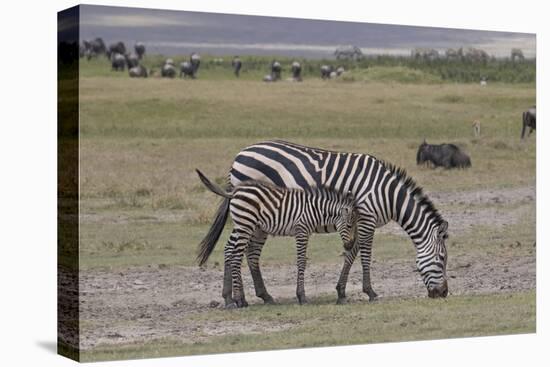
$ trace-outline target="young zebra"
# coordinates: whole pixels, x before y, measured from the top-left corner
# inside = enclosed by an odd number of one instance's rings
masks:
[[[242,307],[247,306],[243,290],[241,274],[241,264],[243,255],[251,239],[269,234],[279,236],[295,236],[297,255],[297,288],[296,293],[298,301],[301,305],[306,302],[304,286],[304,275],[306,264],[306,253],[309,236],[320,226],[335,226],[341,237],[345,248],[351,248],[354,242],[352,232],[354,217],[354,197],[350,193],[344,195],[336,191],[324,188],[310,188],[305,190],[282,188],[257,181],[247,181],[242,183],[229,192],[214,184],[209,180],[197,169],[199,177],[206,187],[214,193],[230,200],[229,207],[234,226],[235,241],[229,240],[224,251],[226,267],[228,263],[231,270],[233,299],[230,288],[228,291],[224,285],[223,295],[227,308]]]

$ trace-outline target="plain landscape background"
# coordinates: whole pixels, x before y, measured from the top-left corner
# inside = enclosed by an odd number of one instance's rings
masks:
[[[5,294],[13,295],[10,301],[3,304],[3,315],[7,316],[8,328],[2,333],[3,345],[9,346],[9,352],[2,358],[25,358],[29,363],[38,362],[42,365],[65,365],[71,363],[52,354],[55,337],[55,190],[56,186],[55,157],[55,73],[43,75],[32,73],[33,62],[26,65],[29,77],[5,73],[8,79],[7,90],[17,97],[17,102],[7,104],[2,127],[17,128],[1,134],[8,144],[2,144],[2,157],[8,172],[2,185],[8,182],[9,186],[1,188],[9,200],[3,211],[7,230],[2,239],[4,264]],[[489,361],[503,365],[513,365],[519,362],[536,364],[536,358],[542,356],[543,339],[548,329],[544,312],[539,312],[537,316],[539,336],[525,336],[375,345],[370,346],[317,349],[313,352],[304,350],[190,358],[154,361],[154,365],[218,365],[222,362],[227,365],[251,365],[263,360],[270,360],[278,364],[315,356],[314,360],[326,364],[337,363],[340,358],[368,359],[369,363],[414,362],[421,364],[424,353],[430,353],[434,361],[444,361],[448,365],[459,365],[474,361],[478,364]],[[399,3],[379,4],[380,8],[357,11],[357,5],[340,5],[337,9],[326,7],[322,14],[323,7],[304,9],[289,2],[277,2],[277,14],[270,4],[250,4],[242,6],[205,3],[198,5],[159,1],[154,5],[163,8],[210,11],[215,10],[301,17],[323,17],[334,20],[340,13],[341,19],[429,25],[443,25],[489,29],[513,30],[539,33],[537,54],[539,65],[545,65],[546,56],[541,49],[544,45],[543,20],[542,12],[528,12],[533,18],[522,17],[517,5],[503,12],[502,5],[495,2],[483,4],[461,2],[462,9],[454,8],[450,17],[447,9],[439,9],[437,3],[410,6],[402,2],[400,11]],[[28,14],[26,19],[7,23],[4,32],[18,30],[19,43],[26,44],[21,39],[27,40],[41,54],[48,56],[43,68],[55,71],[55,11],[75,4],[68,2],[57,2],[31,14],[9,9],[6,14]],[[544,100],[544,89],[548,82],[544,69],[538,67],[538,91],[540,100]],[[44,42],[30,29],[26,31],[20,28],[30,23],[50,30],[50,34],[43,32]],[[542,165],[545,160],[542,126],[537,132],[539,150],[538,161]],[[544,213],[539,213],[539,229],[543,235],[537,242],[543,245],[548,236],[544,231]],[[117,363],[102,363],[98,365],[151,365],[151,360]],[[106,5],[147,6],[147,2],[101,2]],[[546,205],[548,195],[541,190],[536,194],[540,208]],[[543,310],[545,302],[543,287],[539,287],[538,310]],[[547,272],[539,264],[537,276],[541,285]],[[538,179],[540,189],[548,181],[543,172],[539,170]],[[542,245],[537,248],[540,261],[548,252]],[[544,121],[544,107],[539,103],[539,119]],[[7,46],[15,55],[26,50]],[[2,60],[3,71],[15,66]],[[522,2],[522,7],[527,10],[529,2]],[[28,341],[14,345],[13,340]],[[498,8],[498,14],[491,10]]]

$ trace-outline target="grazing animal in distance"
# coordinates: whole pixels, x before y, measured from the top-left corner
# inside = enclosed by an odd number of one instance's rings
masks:
[[[526,129],[529,128],[529,131],[528,136],[530,136],[534,129],[535,131],[536,129],[536,106],[532,106],[534,107],[530,108],[522,114],[522,128],[521,139],[524,139]]]
[[[470,157],[457,146],[453,144],[442,144],[436,145],[428,144],[425,140],[419,147],[417,153],[417,165],[427,164],[432,163],[434,167],[442,166],[448,169],[455,168],[465,168],[471,166],[471,162]]]
[[[372,301],[378,297],[371,284],[370,269],[373,240],[375,229],[393,221],[400,225],[409,236],[416,249],[417,267],[430,297],[446,297],[448,293],[446,271],[447,257],[446,244],[448,225],[419,185],[402,169],[367,154],[331,151],[278,140],[271,140],[250,145],[237,154],[229,171],[228,190],[248,180],[256,180],[275,184],[280,187],[304,189],[322,186],[338,191],[351,191],[355,198],[357,213],[357,240],[351,250],[346,252],[344,263],[336,288],[339,304],[346,302],[346,286],[352,264],[360,252],[363,274],[363,290]],[[207,261],[222,233],[229,214],[229,200],[225,199],[220,204],[211,227],[199,246],[198,259],[201,265]],[[272,300],[264,284],[259,263],[259,258],[268,236],[255,236],[248,244],[247,260],[254,283],[256,295],[268,303]],[[231,294],[230,270],[227,263],[224,269],[224,294]],[[316,233],[329,233],[337,231],[334,226],[316,227]],[[232,232],[229,239],[233,244],[239,234]]]
[[[271,73],[272,81],[276,81],[281,79],[281,75],[282,69],[281,65],[278,61],[274,60],[271,65]]]
[[[199,54],[197,53],[192,53],[190,57],[190,63],[192,67],[192,72],[191,76],[194,80],[197,76],[198,71],[200,66],[201,58]]]
[[[194,71],[193,66],[190,61],[185,61],[180,64],[180,78],[184,78],[186,77],[193,78],[194,76]]]
[[[139,65],[139,59],[138,55],[134,53],[130,53],[125,55],[127,65],[128,69],[133,68]]]
[[[328,79],[333,71],[333,66],[331,65],[322,65],[320,69],[321,71],[321,78],[324,79]]]
[[[242,62],[239,56],[235,56],[232,61],[232,65],[234,72],[235,76],[238,78],[240,75],[240,71],[242,67]]]
[[[481,128],[481,122],[478,120],[474,120],[472,124],[473,132],[473,133],[475,137],[479,137],[480,136]]]
[[[126,48],[123,42],[119,41],[110,45],[109,46],[106,52],[107,57],[111,59],[111,55],[118,53],[118,54],[125,55],[126,53]]]
[[[111,55],[111,62],[112,70],[117,71],[124,71],[126,63],[126,59],[125,56],[119,53],[115,53]]]
[[[148,77],[148,73],[146,68],[145,67],[141,65],[136,65],[138,66],[133,67],[128,70],[129,72],[129,76],[133,78],[146,78]]]
[[[139,59],[140,60],[142,59],[145,54],[146,51],[145,46],[143,43],[139,42],[137,42],[134,46],[135,53]]]
[[[166,78],[174,78],[176,75],[176,69],[174,65],[173,66],[173,62],[171,59],[168,59],[166,63],[162,66],[161,71],[161,77]],[[168,61],[172,61],[171,63],[168,63]]]
[[[291,66],[292,79],[295,81],[302,81],[301,73],[302,69],[301,65],[298,61],[294,61]]]
[[[207,179],[200,171],[196,170],[202,182],[210,191],[229,200],[229,211],[234,223],[233,232],[237,234],[235,242],[228,242],[224,252],[226,256],[225,263],[231,265],[232,291],[233,297],[224,290],[223,296],[226,301],[226,308],[246,307],[247,303],[244,295],[241,276],[241,266],[243,255],[247,250],[251,239],[259,235],[290,236],[295,237],[297,256],[297,284],[296,293],[299,304],[306,303],[304,284],[304,276],[306,265],[306,254],[309,237],[317,227],[330,225],[335,226],[340,235],[345,249],[353,247],[351,243],[354,239],[352,233],[354,214],[354,196],[350,193],[344,194],[321,186],[317,188],[309,188],[305,190],[284,188],[258,181],[246,181],[227,192]]]

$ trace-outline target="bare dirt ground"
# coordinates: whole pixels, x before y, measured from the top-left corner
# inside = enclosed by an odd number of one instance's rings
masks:
[[[261,333],[289,329],[292,325],[255,322],[244,324],[231,321],[215,322],[196,321],[189,318],[220,307],[223,270],[220,265],[212,264],[205,269],[196,267],[153,265],[113,270],[105,269],[95,269],[82,272],[80,278],[81,348],[85,350],[100,344],[123,344],[166,337],[174,337],[183,342],[193,342],[213,336],[231,333]],[[536,252],[534,244],[520,244],[531,248],[528,255],[516,256],[513,249],[506,249],[497,255],[461,255],[450,258],[448,266],[449,286],[452,295],[466,295],[524,291],[534,289],[536,285]],[[469,227],[480,224],[504,226],[518,222],[526,210],[534,210],[535,188],[530,186],[521,188],[452,193],[430,193],[430,197],[439,205],[446,206],[453,205],[464,209],[450,211],[446,217],[456,233],[466,231]],[[414,258],[380,262],[374,259],[372,269],[373,286],[382,300],[397,297],[426,297],[426,291],[419,276],[415,271]],[[295,266],[264,266],[263,275],[269,292],[279,303],[295,303]],[[306,293],[310,299],[316,296],[330,294],[336,299],[335,287],[341,267],[341,262],[330,265],[310,264],[306,272]],[[367,297],[361,293],[361,270],[358,261],[353,266],[347,289],[349,302],[367,302]],[[251,304],[262,303],[255,296],[249,274],[246,269],[243,274],[247,299]],[[494,203],[518,204],[518,209],[502,211],[495,207]],[[490,208],[469,209],[467,205],[474,206],[491,204]],[[388,231],[401,230],[389,226]]]

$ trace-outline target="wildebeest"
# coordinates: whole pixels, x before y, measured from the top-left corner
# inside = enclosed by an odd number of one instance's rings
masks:
[[[105,54],[106,52],[106,47],[104,42],[102,38],[98,37],[91,41],[87,41],[85,40],[83,41],[84,51],[84,56],[86,56],[88,60],[100,54]]]
[[[330,78],[330,75],[333,71],[333,66],[331,65],[322,65],[320,69],[321,71],[321,77],[322,79],[326,79]]]
[[[195,78],[194,77],[194,69],[190,61],[185,61],[181,63],[180,64],[180,78],[185,77]]]
[[[124,71],[126,63],[126,59],[125,56],[119,53],[115,53],[111,55],[111,62],[112,70],[117,71]]]
[[[118,53],[122,55],[125,55],[126,53],[126,48],[123,42],[120,41],[112,44],[111,44],[106,52],[107,57],[111,59],[111,55]]]
[[[142,78],[146,78],[148,77],[148,73],[146,68],[145,67],[141,65],[137,65],[137,66],[130,68],[129,69],[129,76],[133,78],[137,78],[141,77]]]
[[[143,43],[139,42],[138,42],[134,45],[134,49],[136,54],[140,61],[142,59],[145,53],[145,46]]]
[[[240,71],[242,67],[242,62],[239,56],[235,56],[232,61],[232,65],[234,72],[235,76],[238,77],[240,76]]]
[[[161,75],[162,77],[173,78],[176,76],[176,69],[174,65],[173,64],[173,60],[172,63],[170,63],[166,62],[161,69]],[[171,61],[171,59],[166,60],[169,61]]]
[[[536,108],[534,105],[533,107],[524,112],[523,113],[522,118],[523,116],[522,123],[523,123],[522,128],[521,138],[523,139],[525,135],[526,128],[529,127],[529,131],[528,136],[530,136],[532,132],[532,131],[536,129]]]
[[[292,78],[295,81],[302,81],[301,72],[302,69],[300,63],[296,61],[294,61],[291,66]]]
[[[196,53],[192,53],[190,57],[190,61],[192,68],[192,77],[193,79],[196,78],[200,64],[200,55]]]
[[[125,55],[128,69],[133,68],[139,65],[139,59],[138,55],[134,53],[130,53]]]
[[[441,166],[448,169],[453,168],[465,168],[471,166],[471,162],[470,157],[457,146],[453,144],[443,144],[435,145],[429,144],[425,141],[419,146],[416,159],[418,165],[430,163],[430,162],[436,167]]]
[[[271,65],[271,71],[272,81],[276,81],[281,79],[281,75],[282,69],[281,65],[278,61],[274,60]]]

